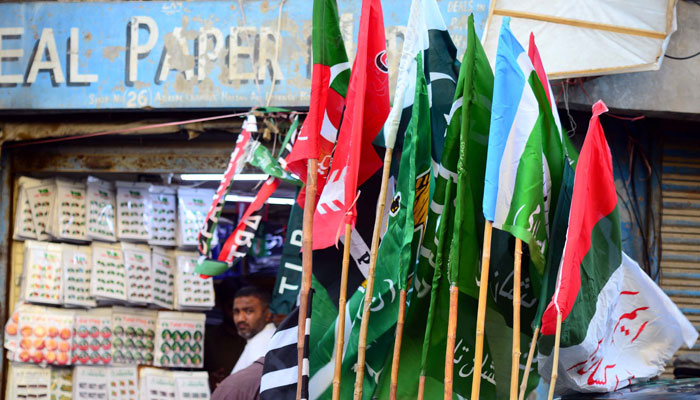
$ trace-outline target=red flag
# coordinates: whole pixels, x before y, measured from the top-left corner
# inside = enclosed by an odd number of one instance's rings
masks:
[[[380,0],[363,0],[358,38],[357,54],[353,66],[346,101],[346,107],[338,136],[338,141],[332,160],[331,170],[315,211],[313,234],[313,249],[322,249],[335,244],[344,224],[349,223],[354,225],[356,216],[355,202],[357,187],[363,183],[382,166],[381,160],[372,146],[372,142],[385,122],[390,109],[384,26]]]
[[[550,335],[555,333],[557,314],[562,313],[562,322],[572,310],[581,286],[581,264],[589,252],[600,252],[609,246],[598,244],[592,247],[593,229],[617,208],[617,198],[612,167],[612,159],[599,118],[608,109],[602,100],[593,105],[593,112],[584,144],[581,151],[575,177],[566,242],[559,271],[554,295],[542,318],[542,335]]]
[[[554,117],[555,123],[561,133],[562,132],[561,125],[555,99],[540,56],[538,49],[535,43],[535,38],[533,33],[531,32],[528,49],[528,55],[532,63],[538,77],[543,86]]]

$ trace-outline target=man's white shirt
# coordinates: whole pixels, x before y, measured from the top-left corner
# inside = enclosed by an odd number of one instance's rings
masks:
[[[232,370],[231,374],[235,373],[253,364],[258,359],[266,355],[268,343],[276,330],[275,326],[271,321],[259,332],[253,337],[247,340],[245,348]]]

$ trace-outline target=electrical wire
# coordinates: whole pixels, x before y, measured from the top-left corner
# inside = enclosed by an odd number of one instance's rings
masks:
[[[700,55],[700,51],[698,52],[688,56],[681,57],[668,55],[669,54],[665,54],[664,57],[675,60],[686,60],[691,59]]]

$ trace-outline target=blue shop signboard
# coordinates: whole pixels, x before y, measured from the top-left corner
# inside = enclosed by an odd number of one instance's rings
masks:
[[[198,108],[249,107],[266,104],[290,107],[308,107],[311,72],[311,54],[312,0],[245,0],[241,1],[44,3],[40,2],[0,4],[0,110]],[[478,31],[482,32],[488,11],[488,0],[443,0],[437,2],[461,55],[466,43],[466,23],[468,15],[474,11]],[[383,0],[390,72],[397,69],[410,4],[408,0]],[[353,52],[359,22],[360,0],[338,0],[341,25],[348,51]]]

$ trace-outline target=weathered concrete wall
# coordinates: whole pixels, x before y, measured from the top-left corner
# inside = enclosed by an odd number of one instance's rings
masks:
[[[682,113],[684,118],[696,118],[690,114],[700,114],[700,56],[685,60],[676,60],[664,58],[661,69],[657,71],[621,74],[604,76],[583,82],[585,92],[579,85],[569,86],[569,105],[576,108],[588,108],[594,102],[601,98],[612,109],[649,112],[650,115],[664,115],[669,116],[673,113]],[[700,5],[691,1],[679,0],[677,7],[677,20],[678,28],[671,38],[666,54],[681,57],[700,52]],[[562,106],[562,96],[558,105]]]

